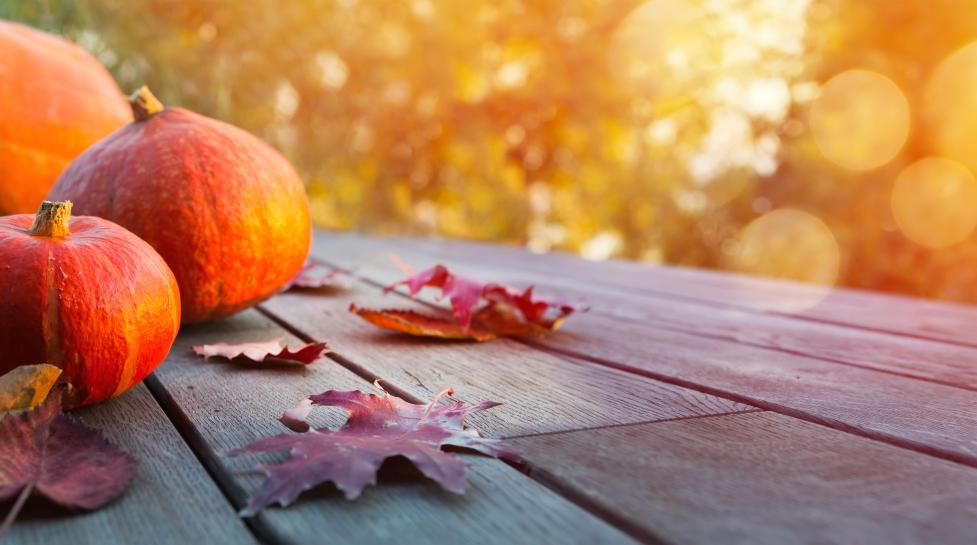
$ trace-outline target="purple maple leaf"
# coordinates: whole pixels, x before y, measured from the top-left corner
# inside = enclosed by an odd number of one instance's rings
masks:
[[[122,494],[135,473],[136,460],[107,441],[99,432],[61,413],[60,397],[54,394],[41,406],[31,411],[7,415],[0,419],[0,502],[19,495],[10,522],[29,494],[37,494],[67,508],[91,510],[100,507]],[[6,528],[0,528],[0,539],[5,532]]]
[[[487,410],[500,404],[493,402],[483,402],[470,407],[459,401],[449,405],[437,405],[438,399],[451,390],[446,390],[427,405],[414,404],[389,395],[379,396],[358,391],[328,391],[308,398],[316,405],[343,407],[348,413],[348,421],[339,430],[313,429],[305,433],[277,435],[260,439],[243,448],[232,451],[231,455],[289,450],[290,456],[282,463],[259,466],[268,477],[262,487],[242,512],[242,516],[251,516],[273,503],[288,506],[303,492],[329,480],[350,499],[356,499],[366,486],[376,484],[376,473],[385,459],[396,456],[405,456],[424,474],[451,492],[462,493],[466,487],[465,466],[458,455],[440,450],[447,445],[469,449],[491,456],[517,460],[519,456],[500,440],[482,438],[474,429],[464,428],[464,419],[469,413]],[[293,409],[288,419],[293,429],[301,429],[294,421],[304,419],[306,412]]]

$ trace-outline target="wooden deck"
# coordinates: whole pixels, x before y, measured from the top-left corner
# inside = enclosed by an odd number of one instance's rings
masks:
[[[316,234],[314,257],[322,263],[355,270],[361,278],[348,292],[288,292],[230,320],[184,328],[167,362],[143,385],[113,401],[76,412],[141,460],[137,478],[124,497],[99,512],[68,517],[28,511],[15,525],[9,541],[16,544],[199,543],[379,543],[560,544],[629,543],[782,545],[787,544],[977,544],[977,308],[846,290],[823,291],[813,287],[710,272],[618,262],[589,262],[566,255],[533,255],[520,249],[471,243],[374,238],[321,232]],[[384,466],[380,484],[350,503],[329,485],[308,493],[289,509],[272,508],[249,520],[235,515],[262,480],[249,470],[255,460],[226,457],[228,451],[258,437],[283,431],[276,418],[299,399],[329,389],[368,389],[377,378],[394,394],[419,402],[450,386],[463,401],[499,400],[506,405],[473,417],[471,423],[486,436],[508,438],[526,457],[519,466],[468,454],[470,487],[464,496],[451,495],[399,464]],[[591,312],[570,317],[562,331],[542,340],[499,340],[485,344],[425,341],[378,330],[346,312],[351,300],[363,306],[424,306],[395,293],[383,297],[380,287],[402,277],[388,256],[391,252],[417,269],[440,263],[475,277],[520,286],[535,284],[541,294],[587,299]],[[267,340],[281,336],[296,341],[327,340],[336,352],[307,368],[258,369],[200,360],[189,349],[194,344]]]

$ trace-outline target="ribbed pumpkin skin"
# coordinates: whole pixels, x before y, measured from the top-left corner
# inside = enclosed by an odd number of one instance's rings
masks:
[[[175,339],[180,323],[180,302],[176,281],[163,259],[147,244],[119,226],[99,218],[77,217],[70,222],[71,234],[64,238],[32,236],[27,233],[35,217],[28,214],[0,218],[0,375],[20,365],[48,363],[60,366],[73,387],[73,405],[82,405],[101,401],[122,393],[143,379],[165,359]]]
[[[288,161],[264,142],[236,127],[178,108],[167,108],[146,120],[130,123],[89,149],[70,164],[49,194],[49,199],[73,201],[75,213],[103,217],[126,227],[154,247],[172,268],[181,290],[184,323],[191,323],[226,317],[254,305],[277,292],[300,271],[307,258],[311,242],[311,219],[304,185]]]
[[[79,47],[58,37],[21,25],[0,20],[0,215],[35,212],[46,194],[66,165],[89,146],[130,121],[132,117],[127,101],[107,71],[96,59]]]

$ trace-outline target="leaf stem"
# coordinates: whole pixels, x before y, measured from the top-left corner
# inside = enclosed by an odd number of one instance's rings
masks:
[[[9,512],[0,526],[0,541],[2,541],[9,531],[14,521],[28,498],[32,492],[34,487],[34,483],[28,483],[23,489]]]

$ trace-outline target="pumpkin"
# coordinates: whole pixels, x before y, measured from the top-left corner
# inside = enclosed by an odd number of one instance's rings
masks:
[[[72,200],[80,214],[99,216],[126,227],[154,247],[171,267],[180,286],[185,324],[226,317],[258,303],[282,289],[303,268],[311,245],[311,220],[305,186],[287,160],[268,145],[243,130],[180,108],[165,107],[144,87],[130,99],[136,120],[91,147],[70,164],[50,192],[49,200]]]
[[[114,223],[95,217],[70,217],[71,202],[43,202],[37,215],[14,215],[0,218],[0,376],[21,365],[47,363],[61,367],[71,387],[66,403],[71,406],[93,403],[121,394],[146,377],[167,357],[180,325],[180,299],[175,278],[159,254],[141,239]]]
[[[66,165],[83,150],[131,120],[131,113],[124,96],[103,66],[83,49],[61,38],[21,25],[0,20],[0,148],[0,214],[33,213]]]

